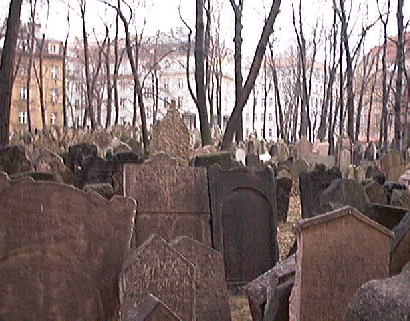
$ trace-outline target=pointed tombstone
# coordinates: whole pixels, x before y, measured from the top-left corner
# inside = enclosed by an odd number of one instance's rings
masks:
[[[181,321],[181,319],[167,306],[160,300],[151,294],[148,294],[140,303],[137,307],[128,311],[126,315],[121,316],[121,321]]]
[[[169,244],[180,253],[194,265],[196,269],[196,276],[195,280],[196,288],[196,320],[200,321],[225,320],[231,320],[227,288],[225,280],[225,275],[223,258],[221,253],[191,238],[183,236],[171,241]]]
[[[104,311],[104,318],[108,319],[117,312],[117,300],[118,294],[117,281],[118,273],[130,246],[136,205],[133,199],[116,196],[108,201],[94,191],[86,193],[71,186],[54,182],[42,182],[29,179],[17,181],[10,181],[5,173],[0,173],[0,261],[13,254],[22,250],[29,251],[33,249],[47,251],[51,249],[58,252],[62,252],[78,261],[82,270],[90,275],[100,294]]]
[[[183,320],[195,320],[195,304],[196,300],[195,287],[195,268],[189,261],[173,248],[159,235],[153,234],[135,251],[131,253],[129,257],[122,267],[119,279],[120,301],[120,309],[122,314],[127,314],[128,311],[137,307],[146,296],[150,293],[159,299]]]
[[[394,234],[389,230],[366,217],[352,207],[344,207],[344,208],[308,219],[300,221],[295,228],[297,235],[297,243],[295,280],[290,299],[290,320],[342,320],[349,301],[360,286],[369,280],[388,277],[389,273],[390,244]]]

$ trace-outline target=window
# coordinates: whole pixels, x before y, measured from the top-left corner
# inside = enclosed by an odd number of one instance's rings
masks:
[[[51,78],[54,79],[58,79],[58,66],[52,66],[50,70],[51,74]]]
[[[169,101],[168,97],[164,97],[164,107],[168,107],[169,103]]]
[[[178,108],[182,107],[183,98],[180,96],[176,99],[178,99]]]
[[[164,78],[163,81],[163,85],[164,89],[168,89],[169,87],[169,83],[167,78]]]
[[[51,54],[58,54],[59,52],[59,45],[55,43],[50,43],[48,47],[48,52]]]
[[[181,88],[179,89],[183,88],[183,79],[179,78],[178,81],[178,88]]]
[[[50,125],[56,125],[57,119],[57,114],[55,113],[50,113]]]
[[[56,89],[51,89],[50,94],[50,101],[53,103],[57,103],[58,101],[58,90]]]
[[[273,99],[271,96],[269,99],[269,106],[272,107],[273,105]]]
[[[120,107],[121,109],[125,109],[126,101],[126,99],[124,98],[120,98],[120,102],[118,103],[120,103]]]
[[[273,120],[272,113],[269,113],[268,118],[269,121],[272,121]]]
[[[265,106],[265,100],[264,96],[261,100],[261,105],[264,106]]]
[[[21,64],[19,68],[21,69],[19,71],[21,76],[23,76],[23,77],[28,75],[28,64]]]
[[[20,98],[24,100],[27,100],[28,93],[27,91],[27,87],[20,87]]]
[[[28,122],[28,115],[26,111],[20,111],[19,114],[19,123],[22,124],[27,124]]]
[[[269,128],[268,134],[270,138],[271,136],[272,138],[272,128]]]
[[[80,108],[80,101],[77,99],[76,99],[74,104],[75,110],[79,110]]]

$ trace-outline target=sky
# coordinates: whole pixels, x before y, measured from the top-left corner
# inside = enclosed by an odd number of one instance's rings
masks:
[[[168,31],[172,28],[183,25],[179,17],[178,8],[180,8],[182,16],[194,30],[195,14],[195,0],[129,0],[136,12],[139,30],[141,30],[142,21],[147,21],[144,30],[145,35],[154,34],[157,30]],[[78,7],[79,0],[50,0],[51,6],[48,20],[46,13],[46,6],[43,5],[38,16],[38,21],[41,21],[43,29],[47,37],[64,40],[67,32],[67,4],[71,5],[70,16],[70,36],[81,36],[81,22]],[[264,18],[271,6],[271,0],[244,0],[243,21],[243,51],[245,56],[252,56],[262,31]],[[332,0],[302,0],[302,8],[306,38],[309,38],[318,19],[328,25],[332,22]],[[291,4],[295,3],[297,9],[298,0],[281,0],[281,11],[274,25],[277,52],[284,51],[289,44],[294,41],[295,37],[292,22],[292,9]],[[110,8],[99,0],[87,0],[87,30],[90,34],[94,32],[102,34],[104,27],[103,21],[114,26],[114,9]],[[225,39],[227,46],[233,49],[233,40],[234,20],[233,11],[228,0],[218,0],[221,14],[221,37]],[[376,19],[376,0],[353,0],[353,14],[359,12],[358,8],[359,4],[363,12],[367,3],[369,13],[368,24]],[[376,25],[369,35],[365,45],[368,50],[379,43],[380,28]],[[393,14],[390,19],[389,29],[391,34],[396,34],[395,10],[394,5],[397,1],[392,0],[392,6]],[[3,21],[8,11],[9,0],[0,0],[0,17]],[[28,21],[28,0],[24,0],[22,15],[22,21]],[[362,13],[353,20],[357,29],[353,34],[354,38],[360,31]],[[410,17],[410,5],[405,1],[404,15],[406,22]],[[387,0],[379,0],[383,3]]]

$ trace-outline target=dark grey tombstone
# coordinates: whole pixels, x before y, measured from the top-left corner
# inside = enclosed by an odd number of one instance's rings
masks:
[[[5,172],[10,175],[30,171],[34,171],[34,167],[28,158],[25,147],[22,145],[9,145],[7,146],[0,147],[0,171]]]
[[[208,169],[209,187],[211,201],[213,232],[213,243],[215,248],[223,254],[227,282],[240,284],[249,282],[272,267],[278,259],[278,245],[276,237],[277,224],[278,220],[276,210],[276,190],[273,172],[268,167],[261,171],[253,171],[247,168],[227,171],[221,170],[220,167],[215,166]]]
[[[53,182],[42,182],[29,179],[11,182],[3,172],[0,176],[0,261],[19,251],[30,251],[34,249],[41,251],[48,251],[52,250],[75,258],[79,263],[82,270],[90,275],[99,292],[103,303],[104,317],[109,318],[117,312],[118,289],[117,284],[118,273],[130,246],[136,204],[134,200],[117,196],[108,201],[93,191],[86,193],[69,185]]]
[[[389,269],[390,271],[390,275],[394,275],[400,273],[403,267],[406,263],[410,261],[410,213],[407,213],[397,226],[393,228],[394,235],[394,239],[391,244],[390,263]]]
[[[294,278],[295,272],[295,255],[292,255],[280,263],[279,262],[271,269],[264,273],[244,287],[244,290],[248,298],[251,313],[253,321],[262,321],[266,315],[267,310],[270,309],[270,315],[283,309],[286,310],[283,304],[276,304],[287,300],[278,295],[277,291],[275,294],[276,289],[289,281],[289,280]],[[279,302],[272,302],[278,298]],[[289,306],[289,302],[287,302],[287,310]]]
[[[390,321],[407,320],[410,315],[410,264],[408,263],[403,268],[401,273],[391,278],[376,280],[372,280],[365,283],[357,290],[349,305],[344,318],[345,321],[357,321],[361,320],[384,321]]]
[[[83,159],[81,168],[76,170],[75,175],[75,187],[82,188],[85,184],[107,183],[112,184],[112,176],[113,172],[112,169],[111,162],[94,155],[90,155]]]
[[[247,167],[258,169],[260,169],[262,166],[263,168],[263,162],[260,160],[258,155],[254,154],[247,154],[245,159],[245,163]]]
[[[394,189],[392,192],[390,199],[390,205],[394,206],[399,207],[410,209],[410,195],[408,189]]]
[[[211,233],[209,201],[206,168],[198,168],[179,166],[141,165],[130,164],[124,164],[124,185],[125,195],[133,198],[139,203],[136,227],[136,246],[140,245],[152,234],[158,234],[168,241],[172,240],[180,236],[188,236],[211,247]]]
[[[129,257],[122,267],[119,279],[120,301],[120,309],[122,314],[137,307],[146,296],[150,293],[159,299],[183,320],[195,320],[195,304],[196,300],[195,287],[195,268],[190,262],[158,235],[153,234],[135,251],[130,253]]]
[[[307,172],[302,172],[300,175],[300,193],[302,214],[302,218],[310,218],[318,214],[317,211],[321,206],[320,201],[320,197],[323,191],[328,188],[334,179],[343,178],[339,169],[334,168],[327,170],[324,165],[317,165],[313,171]]]
[[[107,199],[111,199],[114,195],[114,190],[112,185],[107,183],[95,183],[93,184],[86,184],[83,188],[84,191],[87,192],[91,190],[95,191],[96,192],[102,196]]]
[[[278,221],[281,222],[286,222],[289,207],[290,193],[293,182],[291,178],[285,177],[275,177],[276,184],[277,188],[276,198],[277,206]]]
[[[181,319],[168,307],[160,300],[151,294],[148,294],[137,306],[126,312],[126,314],[121,316],[121,321],[180,321]]]
[[[390,229],[392,229],[399,224],[401,220],[402,220],[409,210],[405,208],[396,207],[387,205],[377,204],[369,204],[363,214],[364,214],[371,219],[384,226]]]
[[[320,200],[321,205],[324,205],[328,203],[334,203],[338,204],[351,206],[357,209],[362,213],[364,212],[366,208],[370,201],[363,186],[355,180],[351,179],[334,179],[327,189],[323,191],[321,195]]]
[[[69,147],[69,151],[67,156],[66,154],[64,160],[66,165],[70,168],[72,172],[75,172],[76,167],[81,167],[83,159],[84,159],[89,156],[96,156],[97,154],[97,146],[93,144],[84,143],[80,143],[80,144],[73,145]]]
[[[75,259],[63,255],[62,250],[58,253],[56,249],[45,252],[44,249],[40,251],[23,251],[18,254],[12,255],[0,261],[0,320],[104,320],[103,313],[103,306],[99,291],[91,277]]]
[[[365,187],[366,193],[371,203],[374,203],[387,205],[387,190],[381,185],[374,181],[370,181],[363,187]]]
[[[237,163],[233,160],[232,153],[230,152],[226,152],[222,151],[224,152],[218,152],[210,154],[199,155],[195,157],[194,162],[194,166],[199,167],[209,167],[216,164],[220,165],[223,168],[227,168],[238,167]]]
[[[231,320],[227,288],[225,280],[225,274],[223,258],[221,253],[193,239],[183,236],[171,241],[169,244],[193,264],[196,270],[195,282],[196,288],[196,320],[200,321],[225,320]]]

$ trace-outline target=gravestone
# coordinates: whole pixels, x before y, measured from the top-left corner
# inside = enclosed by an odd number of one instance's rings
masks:
[[[43,149],[40,154],[33,162],[34,168],[35,166],[36,171],[48,172],[52,173],[56,181],[67,184],[72,185],[74,184],[74,174],[64,163],[63,159],[58,155],[54,153],[48,149]]]
[[[354,207],[362,213],[366,210],[366,208],[370,201],[363,186],[354,180],[350,179],[334,179],[327,189],[323,191],[320,197],[320,203],[322,207],[328,203],[334,203],[344,205],[348,205]]]
[[[224,255],[225,269],[227,282],[240,284],[249,282],[273,266],[278,259],[278,246],[276,238],[277,222],[276,203],[275,199],[276,189],[272,169],[266,168],[262,171],[253,171],[249,169],[236,169],[228,171],[222,170],[216,166],[212,166],[208,171],[209,190],[211,199],[213,238],[214,247]]]
[[[160,300],[151,294],[148,294],[137,306],[126,312],[126,315],[121,316],[121,321],[180,321],[181,319],[168,307]]]
[[[407,166],[407,168],[406,172],[402,175],[400,176],[398,181],[400,184],[404,184],[405,185],[409,188],[410,188],[410,169],[408,167],[410,166]]]
[[[254,154],[247,154],[245,159],[245,163],[247,167],[252,168],[256,170],[258,169],[262,169],[263,167],[264,166],[262,161],[260,160],[258,155]]]
[[[313,145],[306,137],[303,137],[297,141],[295,145],[296,151],[295,160],[302,159],[306,158],[304,157],[312,155]]]
[[[386,179],[389,181],[393,181],[397,182],[402,174],[405,173],[406,169],[406,165],[402,155],[399,151],[395,150],[390,150],[382,157],[381,158],[381,169],[385,174],[386,172]]]
[[[364,214],[371,219],[384,226],[390,229],[392,229],[400,223],[400,222],[409,210],[405,208],[396,207],[388,205],[376,204],[369,204],[363,214]]]
[[[363,158],[368,161],[375,161],[377,158],[377,149],[374,143],[372,142],[370,142],[366,147],[364,151],[364,153]]]
[[[106,183],[113,184],[112,177],[113,172],[112,170],[112,166],[110,162],[100,157],[93,155],[85,157],[82,161],[81,167],[75,171],[75,186],[81,188],[87,184]]]
[[[171,157],[168,153],[164,152],[157,152],[152,155],[146,160],[144,162],[145,165],[159,165],[172,166],[176,166],[181,165],[178,159]]]
[[[45,252],[41,251],[22,251],[22,253],[12,255],[0,261],[0,320],[104,320],[100,294],[90,275],[74,260],[69,257],[65,257],[56,251]]]
[[[279,140],[278,142],[273,143],[270,149],[269,150],[269,154],[273,157],[271,158],[276,158],[278,162],[284,161],[288,159],[290,155],[289,149],[285,142],[283,140]]]
[[[81,167],[82,167],[82,163],[85,158],[89,156],[97,156],[97,146],[93,144],[84,143],[80,143],[80,144],[73,145],[69,147],[69,149],[68,153],[64,159],[65,164],[70,168],[72,172],[76,173],[76,168]]]
[[[350,302],[344,318],[345,321],[357,321],[361,320],[384,321],[389,321],[408,320],[410,313],[410,263],[404,266],[403,271],[399,274],[390,278],[369,281],[361,286],[356,292]]]
[[[316,155],[328,156],[329,147],[329,143],[325,142],[315,142],[313,145],[312,153]]]
[[[410,194],[408,189],[394,189],[392,192],[390,199],[390,205],[397,207],[400,207],[410,209]]]
[[[338,142],[337,147],[337,165],[343,173],[350,165],[354,164],[353,163],[353,150],[351,140],[347,137],[341,137]]]
[[[297,243],[295,283],[293,287],[290,299],[290,320],[341,320],[345,312],[349,301],[360,286],[371,279],[387,277],[389,272],[388,267],[389,263],[390,245],[393,235],[391,231],[369,219],[353,208],[349,207],[344,208],[322,215],[313,218],[300,221],[295,227],[297,234]]]
[[[190,133],[180,114],[176,108],[170,107],[163,119],[154,126],[150,142],[150,154],[154,154],[161,151],[166,152],[171,158],[179,158],[189,160],[191,157],[192,152],[190,148]]]
[[[318,165],[312,171],[308,172],[302,172],[300,175],[300,194],[301,202],[302,218],[309,218],[315,216],[317,213],[317,209],[319,209],[321,205],[320,202],[320,197],[323,191],[328,188],[334,179],[340,179],[341,175],[340,170],[334,168],[330,169],[326,169],[324,165]]]
[[[5,172],[10,175],[35,170],[27,155],[26,148],[22,145],[9,145],[7,146],[0,147],[0,171]]]
[[[224,151],[219,151],[221,152],[217,152],[209,154],[199,155],[194,158],[194,166],[199,167],[209,167],[215,164],[219,164],[221,167],[226,168],[236,167],[238,163],[234,162],[234,161],[232,157],[232,153]]]
[[[309,170],[309,164],[307,163],[305,159],[299,159],[297,160],[291,164],[289,169],[290,173],[294,179],[298,180],[301,172],[308,172]]]
[[[402,269],[405,264],[410,261],[410,213],[408,212],[400,222],[399,224],[394,227],[393,232],[395,233],[395,237],[391,245],[390,262],[390,275],[395,275],[401,272]]]
[[[135,251],[131,252],[123,266],[119,276],[120,308],[122,314],[126,314],[128,310],[135,309],[148,294],[150,293],[159,299],[183,320],[188,321],[195,320],[195,304],[196,300],[195,287],[195,268],[190,262],[158,235],[153,234],[139,247]]]
[[[244,290],[247,296],[253,321],[262,321],[268,309],[273,310],[273,301],[271,305],[271,296],[275,288],[285,283],[290,279],[294,277],[295,271],[295,255],[291,255],[290,257],[281,262],[278,262],[275,266],[252,281],[245,286]],[[278,309],[283,308],[283,304],[279,304]]]
[[[291,178],[285,177],[277,177],[275,178],[277,189],[276,195],[277,209],[278,221],[281,222],[286,222],[288,213],[289,206],[290,194],[293,182]]]
[[[83,272],[89,274],[100,294],[104,311],[104,318],[110,317],[116,313],[117,305],[117,275],[130,245],[136,204],[134,200],[117,196],[108,201],[101,196],[94,192],[86,193],[71,186],[54,182],[42,182],[29,179],[18,181],[10,181],[3,172],[0,177],[0,261],[16,252],[34,249],[41,251],[53,251],[67,253],[78,261]]]
[[[371,203],[376,203],[380,204],[387,205],[387,192],[385,188],[381,185],[374,181],[370,181],[363,187],[365,187],[366,193]]]
[[[168,241],[172,240],[180,236],[188,236],[211,247],[211,218],[210,214],[206,168],[199,168],[179,166],[164,166],[124,164],[124,188],[126,196],[134,198],[139,204],[136,226],[136,246],[140,245],[152,234],[159,234]]]
[[[225,280],[225,275],[223,258],[221,253],[193,239],[183,236],[172,241],[168,244],[171,246],[185,257],[190,262],[194,265],[196,272],[195,278],[196,298],[196,320],[200,321],[225,320],[231,320],[227,288]]]

